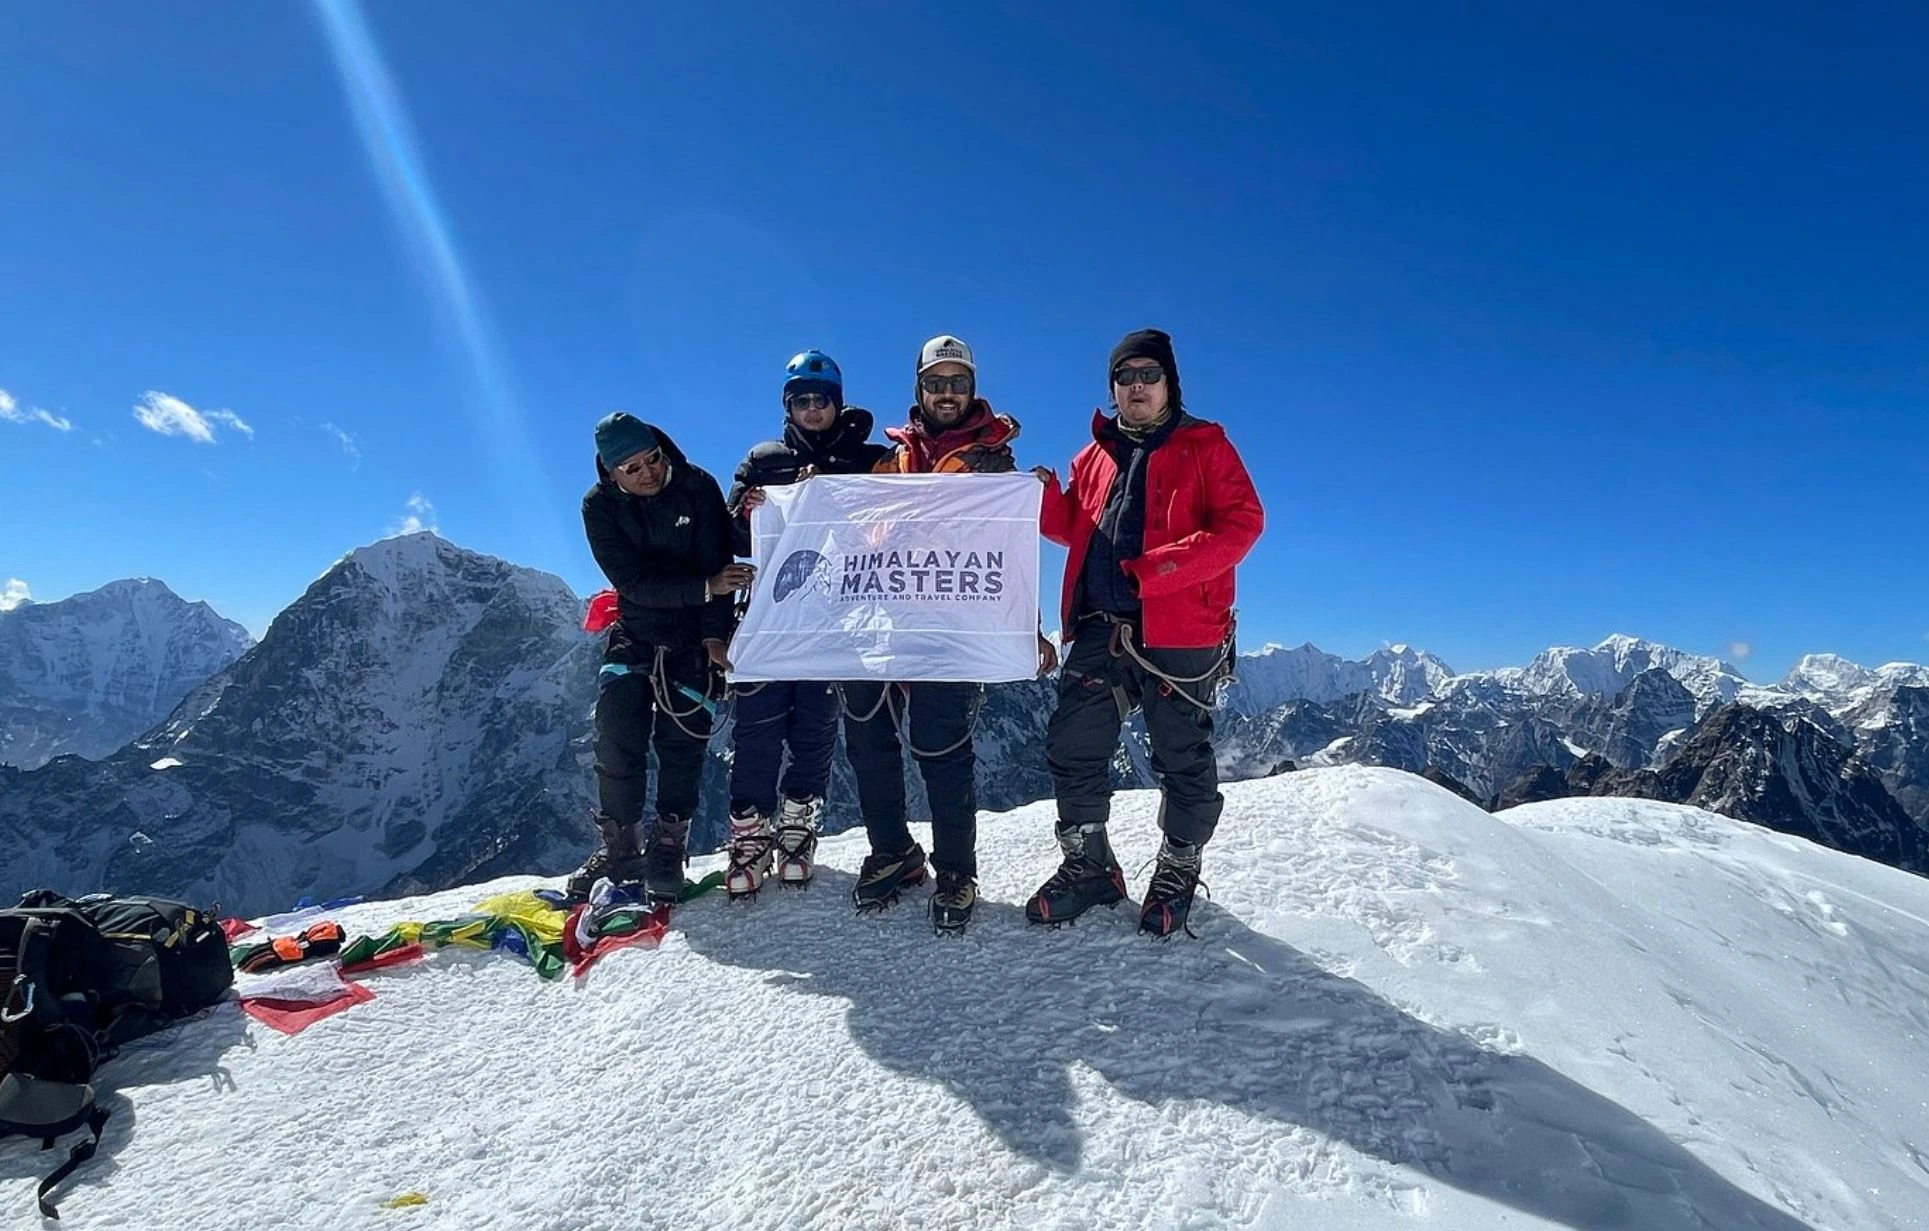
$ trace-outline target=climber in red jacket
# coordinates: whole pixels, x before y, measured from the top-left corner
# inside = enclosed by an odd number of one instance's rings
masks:
[[[1249,474],[1222,427],[1185,413],[1171,338],[1160,330],[1129,333],[1113,351],[1108,370],[1116,416],[1094,413],[1093,441],[1074,457],[1067,486],[1042,466],[1037,472],[1047,485],[1040,518],[1043,535],[1069,548],[1062,600],[1063,637],[1070,643],[1046,744],[1054,781],[1063,864],[1026,905],[1031,921],[1055,924],[1126,897],[1125,882],[1106,835],[1111,791],[1109,770],[1123,722],[1134,707],[1142,708],[1161,791],[1164,840],[1141,909],[1140,930],[1162,937],[1185,926],[1199,877],[1201,852],[1223,808],[1212,744],[1214,690],[1232,668],[1234,572],[1261,534],[1265,516]]]

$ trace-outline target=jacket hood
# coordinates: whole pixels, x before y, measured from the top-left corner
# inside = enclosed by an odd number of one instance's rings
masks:
[[[687,457],[669,434],[656,424],[645,420],[645,424],[655,434],[666,457],[673,466],[672,481],[688,467]],[[594,462],[599,482],[614,486],[610,471],[601,460],[600,456],[595,456]]]

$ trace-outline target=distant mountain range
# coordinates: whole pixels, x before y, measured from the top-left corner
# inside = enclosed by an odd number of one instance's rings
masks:
[[[242,629],[145,581],[0,615],[0,708],[10,732],[59,732],[13,736],[12,746],[39,750],[0,772],[0,845],[22,854],[0,866],[0,895],[43,883],[78,891],[104,886],[209,896],[246,913],[280,910],[300,897],[436,889],[510,871],[562,872],[592,843],[591,713],[600,643],[579,631],[582,602],[559,578],[482,556],[423,532],[357,549],[331,568],[250,647]],[[1624,794],[1696,804],[1923,873],[1929,866],[1929,668],[1903,663],[1868,669],[1829,655],[1810,656],[1777,685],[1755,686],[1728,663],[1617,635],[1592,648],[1550,648],[1525,667],[1458,675],[1436,657],[1400,645],[1354,662],[1306,646],[1249,652],[1218,703],[1220,767],[1228,778],[1259,777],[1298,766],[1358,762],[1410,769],[1488,806],[1577,794]],[[1054,685],[1046,681],[989,688],[977,730],[981,807],[1001,810],[1050,795],[1043,740]],[[695,845],[720,845],[730,751],[727,723],[713,742]],[[1122,786],[1154,782],[1136,718],[1114,769]],[[854,789],[840,756],[826,828],[855,824]],[[59,712],[67,718],[33,727],[29,715]],[[137,701],[155,708],[131,731]],[[913,811],[923,797],[910,773]]]
[[[1421,654],[1434,685],[1424,699],[1411,700],[1409,651],[1389,652],[1397,672],[1367,663],[1368,686],[1334,701],[1315,695],[1264,708],[1239,704],[1240,691],[1270,698],[1291,690],[1271,678],[1274,661],[1298,663],[1319,652],[1269,650],[1241,660],[1242,681],[1222,706],[1221,765],[1227,777],[1249,777],[1287,766],[1361,762],[1424,772],[1493,807],[1575,794],[1621,794],[1695,804],[1919,872],[1929,871],[1929,667],[1899,663],[1869,669],[1832,655],[1809,655],[1776,685],[1752,685],[1733,665],[1625,636],[1612,636],[1593,648],[1550,648],[1526,667],[1457,675]]]

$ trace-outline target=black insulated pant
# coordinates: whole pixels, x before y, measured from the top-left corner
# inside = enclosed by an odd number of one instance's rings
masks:
[[[904,689],[908,688],[908,736],[928,795],[933,831],[931,862],[937,869],[975,876],[975,752],[970,735],[982,694],[981,684],[916,682],[907,686],[848,681],[842,685],[847,752],[857,781],[860,809],[874,853],[897,853],[909,848],[913,841],[907,823],[903,752],[894,714],[903,714],[907,706]],[[888,701],[883,695],[886,688],[894,690]]]
[[[1109,626],[1094,621],[1085,625],[1062,667],[1056,705],[1047,733],[1047,761],[1054,783],[1060,828],[1108,821],[1112,791],[1109,766],[1120,745],[1122,725],[1132,707],[1142,708],[1150,745],[1150,759],[1162,792],[1161,825],[1167,836],[1185,843],[1204,843],[1212,836],[1223,807],[1212,743],[1212,714],[1187,696],[1209,703],[1215,678],[1177,687],[1157,678],[1122,652],[1112,655]],[[1166,675],[1184,680],[1208,671],[1221,654],[1219,649],[1141,649],[1140,654]]]
[[[657,814],[689,819],[695,816],[711,717],[697,702],[675,690],[679,683],[701,694],[709,680],[708,660],[700,648],[671,649],[664,659],[674,717],[660,710],[650,681],[655,648],[632,644],[618,661],[606,661],[601,669],[595,713],[596,764],[601,812],[621,824],[637,823],[644,817],[649,785],[648,757],[654,746],[660,775],[656,794]]]

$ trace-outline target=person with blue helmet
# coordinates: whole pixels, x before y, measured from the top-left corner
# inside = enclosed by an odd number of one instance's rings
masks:
[[[810,681],[752,684],[737,693],[731,782],[730,839],[726,888],[732,898],[755,894],[774,867],[780,885],[803,885],[811,879],[819,815],[829,778],[840,701],[831,682]],[[888,452],[887,446],[869,441],[874,422],[870,411],[845,405],[841,370],[831,356],[814,349],[797,353],[787,364],[782,392],[785,415],[781,437],[754,445],[737,469],[726,501],[738,556],[752,555],[749,515],[764,500],[765,488],[794,483],[815,474],[869,473]]]

